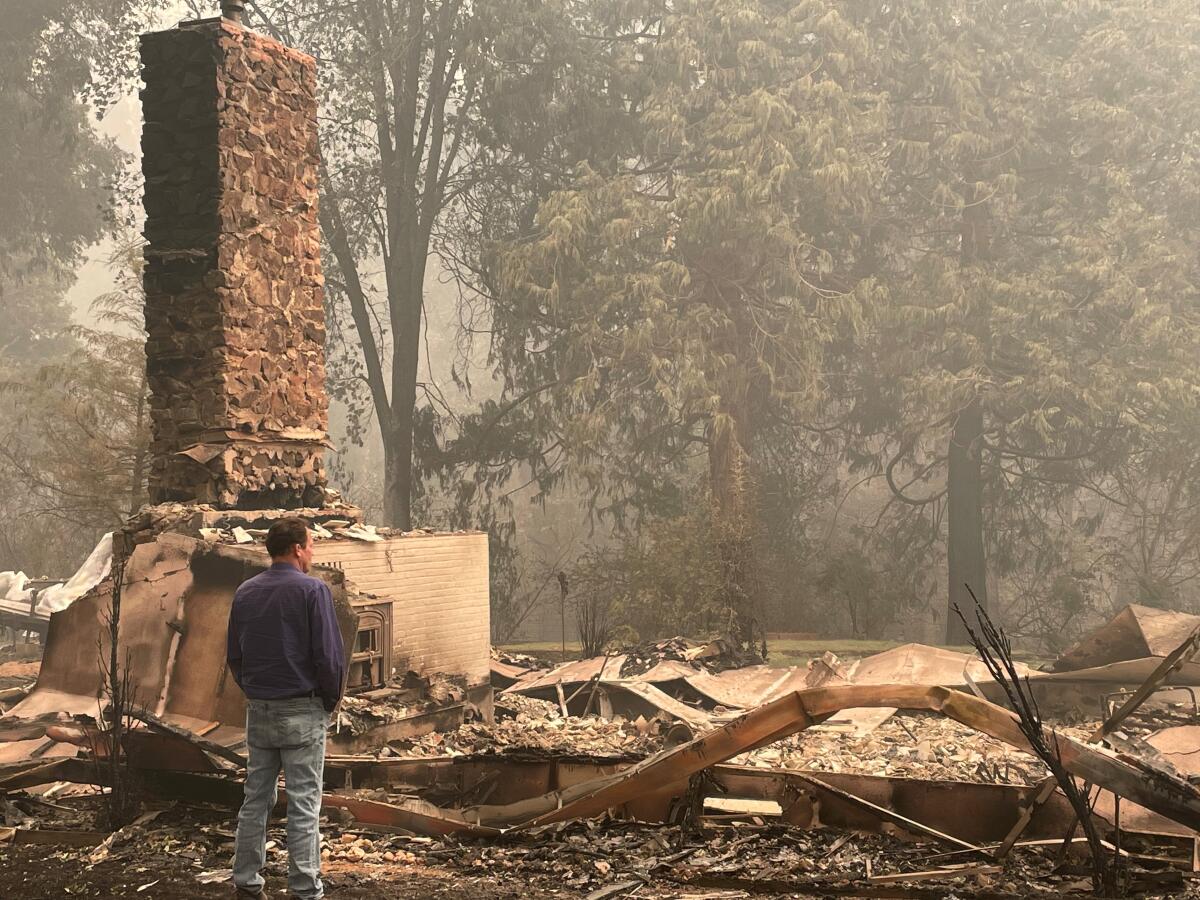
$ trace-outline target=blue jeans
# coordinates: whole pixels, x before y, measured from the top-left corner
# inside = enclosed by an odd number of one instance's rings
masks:
[[[288,888],[291,895],[302,900],[318,900],[324,896],[320,873],[320,840],[319,827],[327,719],[320,697],[283,700],[247,700],[247,740],[249,752],[243,804],[238,815],[233,874],[234,885],[255,892],[265,885],[261,872],[265,862],[266,828],[277,797],[277,778],[283,770],[287,797]]]

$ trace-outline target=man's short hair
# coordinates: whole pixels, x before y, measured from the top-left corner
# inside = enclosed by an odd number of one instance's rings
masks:
[[[279,519],[270,527],[265,542],[268,553],[274,558],[283,556],[289,553],[294,545],[305,546],[309,540],[308,533],[308,526],[305,520],[299,517],[292,516]]]

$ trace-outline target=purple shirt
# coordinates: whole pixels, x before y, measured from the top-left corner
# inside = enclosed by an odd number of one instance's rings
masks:
[[[248,698],[264,700],[301,696],[312,692],[321,698],[327,711],[333,710],[341,696],[345,666],[345,654],[330,590],[326,583],[286,563],[273,563],[269,569],[249,579],[239,586],[231,606],[227,637],[227,661],[236,681]]]

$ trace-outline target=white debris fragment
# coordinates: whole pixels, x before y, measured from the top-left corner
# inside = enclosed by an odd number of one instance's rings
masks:
[[[27,612],[33,593],[32,589],[25,587],[29,580],[23,572],[15,571],[0,572],[0,606],[7,607],[15,611]]]
[[[377,534],[375,526],[369,525],[356,524],[337,533],[355,539],[370,542],[379,542],[383,540],[381,536]]]
[[[64,609],[96,586],[109,574],[112,558],[112,532],[105,534],[77,572],[65,583],[54,585],[43,590],[38,594],[35,612],[44,615]]]

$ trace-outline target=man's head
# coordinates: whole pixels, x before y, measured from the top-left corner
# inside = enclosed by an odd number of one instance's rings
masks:
[[[273,562],[290,564],[307,573],[312,563],[313,551],[311,535],[305,521],[298,517],[288,517],[277,520],[269,529],[266,539],[266,548]]]

